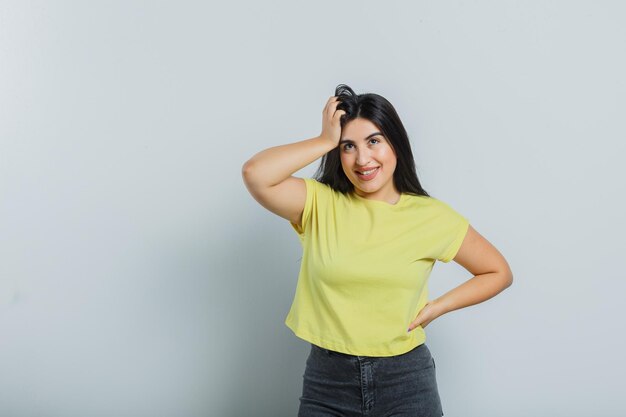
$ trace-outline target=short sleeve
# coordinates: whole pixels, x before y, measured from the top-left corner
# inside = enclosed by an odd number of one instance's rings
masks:
[[[469,226],[469,220],[446,203],[440,200],[436,200],[438,207],[438,214],[436,224],[437,230],[436,234],[438,237],[436,247],[436,259],[444,263],[450,262],[456,255],[467,233]]]
[[[302,215],[302,226],[292,222],[289,223],[298,235],[301,241],[303,241],[305,235],[311,227],[311,220],[313,208],[317,199],[319,186],[321,183],[312,178],[303,178],[306,188],[306,197],[305,204]]]

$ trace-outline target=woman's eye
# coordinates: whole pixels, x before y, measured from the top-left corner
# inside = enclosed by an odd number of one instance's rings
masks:
[[[346,147],[350,146],[354,146],[352,144],[348,143],[343,145],[343,149],[345,150],[349,149]],[[378,143],[381,141],[378,139],[372,138],[371,137],[370,142],[372,141],[376,141],[376,143]]]

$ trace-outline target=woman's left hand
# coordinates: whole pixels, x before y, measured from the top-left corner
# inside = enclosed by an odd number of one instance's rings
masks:
[[[441,315],[438,306],[434,300],[433,300],[426,303],[426,304],[420,311],[414,320],[410,324],[408,328],[408,332],[421,325],[422,328],[424,328],[432,321],[437,318]]]

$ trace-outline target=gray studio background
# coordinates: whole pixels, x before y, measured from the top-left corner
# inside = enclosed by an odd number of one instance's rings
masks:
[[[0,12],[0,416],[90,416],[265,417],[296,416],[309,343],[295,337],[284,324],[295,290],[301,255],[298,239],[288,222],[264,209],[248,193],[241,178],[241,164],[261,149],[310,138],[321,133],[321,110],[338,83],[385,96],[394,104],[409,134],[424,189],[457,209],[507,257],[514,273],[514,285],[490,301],[442,316],[427,327],[427,343],[436,360],[439,387],[445,416],[623,416],[626,410],[621,384],[625,372],[623,320],[626,277],[619,259],[624,250],[624,179],[626,86],[624,2],[540,1],[295,2],[1,1]],[[432,299],[472,277],[453,262],[436,265],[429,281]],[[294,175],[312,176],[319,160]]]

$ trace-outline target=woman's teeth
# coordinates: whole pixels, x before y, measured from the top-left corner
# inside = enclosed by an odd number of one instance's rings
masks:
[[[379,167],[375,167],[377,168],[363,172],[359,171],[355,171],[357,172],[357,176],[363,181],[368,181],[374,179],[377,175],[377,173],[379,169]]]
[[[367,171],[357,171],[360,173],[364,175],[368,175],[375,171],[378,168],[374,168],[374,169]]]

